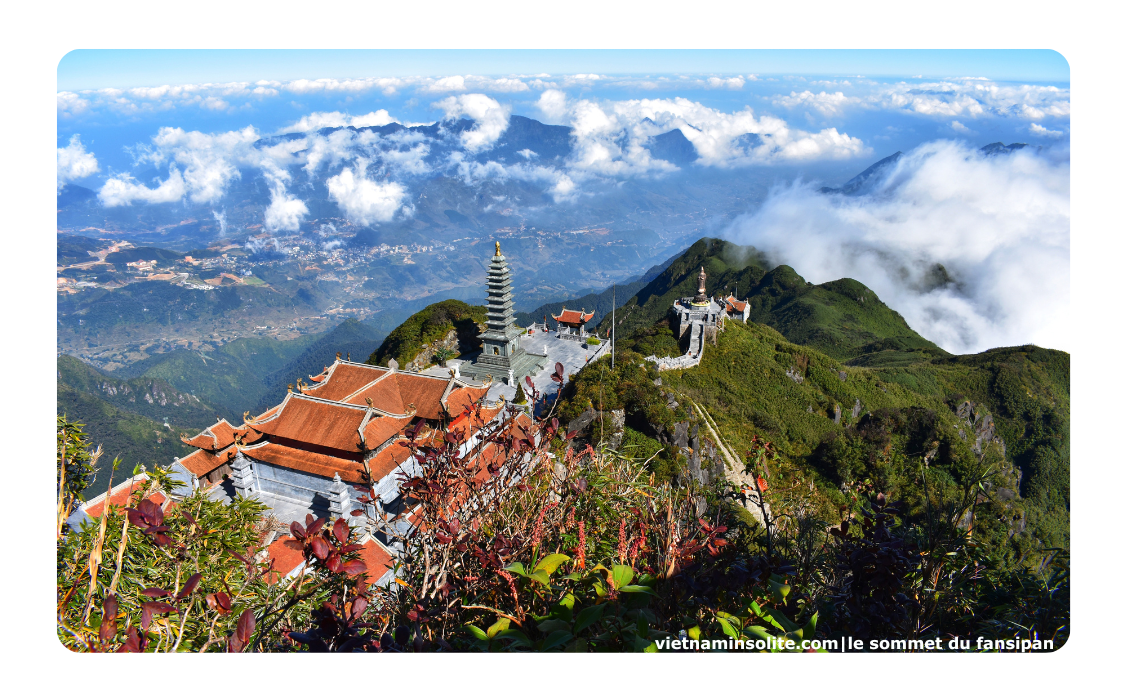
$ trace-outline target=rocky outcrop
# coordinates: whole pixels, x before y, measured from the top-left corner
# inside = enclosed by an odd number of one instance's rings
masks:
[[[567,432],[580,432],[585,430],[597,417],[598,413],[594,408],[590,407],[567,424]]]
[[[414,371],[420,371],[431,365],[434,355],[443,349],[457,355],[460,351],[460,341],[457,332],[453,328],[442,338],[424,346],[407,366],[407,370]]]
[[[955,409],[956,416],[962,421],[966,428],[958,428],[958,436],[963,440],[968,440],[972,436],[974,442],[971,448],[976,455],[982,455],[988,443],[998,447],[1000,454],[1004,457],[1006,449],[1004,442],[997,434],[992,414],[980,412],[977,405],[965,399]]]

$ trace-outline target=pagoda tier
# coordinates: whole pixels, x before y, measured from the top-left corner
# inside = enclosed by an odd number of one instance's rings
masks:
[[[497,252],[488,269],[487,292],[487,331],[479,335],[480,339],[508,341],[523,332],[514,325],[513,295],[511,291],[511,281],[509,269],[504,256]]]
[[[520,336],[526,332],[514,325],[515,318],[509,268],[497,242],[495,253],[488,268],[487,283],[487,310],[486,329],[478,336],[483,342],[482,351],[475,362],[461,368],[460,374],[466,377],[480,379],[488,377],[514,385],[514,381],[537,371],[547,360],[546,356],[530,354],[520,347]]]

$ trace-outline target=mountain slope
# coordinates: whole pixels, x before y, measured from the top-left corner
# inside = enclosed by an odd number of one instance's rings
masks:
[[[550,324],[549,315],[559,313],[562,307],[573,309],[584,309],[587,313],[593,311],[596,317],[587,324],[592,330],[601,324],[602,318],[610,313],[613,306],[614,297],[613,290],[603,290],[570,299],[548,302],[529,312],[516,312],[516,323],[521,326],[527,326],[533,323],[541,323],[546,319]],[[618,305],[624,305],[634,295],[671,265],[683,253],[679,253],[650,268],[638,278],[630,282],[616,285],[616,301]]]
[[[240,338],[211,351],[179,349],[153,356],[124,368],[120,372],[127,377],[146,377],[165,381],[184,393],[188,393],[214,405],[217,414],[233,421],[239,420],[242,412],[254,410],[264,394],[266,376],[282,368],[318,339],[319,335],[309,335],[286,341],[264,338]]]
[[[706,425],[690,406],[690,400],[702,405],[717,425],[720,438],[742,458],[749,449],[753,435],[774,443],[780,455],[772,461],[770,478],[785,490],[797,480],[802,492],[835,509],[850,502],[850,488],[866,482],[909,508],[919,508],[924,489],[917,471],[928,458],[927,479],[950,494],[982,453],[995,472],[975,521],[975,537],[995,548],[1008,564],[1035,566],[1051,547],[1069,546],[1068,354],[1034,347],[1019,347],[898,366],[869,368],[847,365],[811,347],[794,344],[767,325],[730,321],[696,368],[658,373],[619,341],[616,370],[610,370],[608,361],[591,365],[572,377],[557,415],[560,421],[572,422],[589,408],[625,409],[625,425],[635,439],[652,442],[644,457],[663,447],[653,466],[659,477],[678,475],[686,468],[687,448],[706,450],[691,439],[699,429],[707,438]],[[597,431],[585,432],[596,441]]]
[[[192,437],[200,428],[168,427],[152,419],[117,408],[93,395],[79,391],[60,381],[57,385],[57,413],[82,424],[93,446],[102,445],[103,455],[98,464],[98,470],[86,494],[89,498],[105,491],[112,472],[112,460],[119,456],[123,461],[118,471],[114,473],[115,480],[126,479],[136,464],[144,464],[151,470],[157,465],[168,465],[176,458],[182,457],[193,450],[179,440],[181,433]]]
[[[158,422],[167,422],[172,426],[200,429],[214,422],[216,407],[194,395],[179,391],[163,380],[149,377],[122,379],[106,374],[75,358],[67,355],[60,355],[57,359],[57,377],[59,386],[66,386],[70,392],[82,393],[97,398],[118,409],[145,417]]]
[[[843,186],[836,188],[824,187],[819,190],[823,193],[837,193],[847,195],[857,195],[867,192],[889,174],[903,153],[899,151],[878,161],[849,180]]]
[[[434,342],[445,339],[451,331],[455,331],[459,351],[474,348],[479,327],[486,319],[486,308],[482,306],[472,306],[461,301],[450,299],[430,305],[413,315],[392,331],[368,358],[368,364],[385,365],[391,359],[395,359],[401,368],[406,368],[420,353]]]
[[[696,294],[700,267],[704,267],[707,275],[706,288],[711,295],[723,296],[730,293],[748,300],[752,306],[751,321],[770,325],[795,343],[809,345],[839,360],[851,360],[862,365],[898,363],[948,356],[946,352],[913,331],[899,314],[882,303],[870,289],[853,279],[843,279],[812,286],[787,266],[770,268],[764,255],[751,247],[738,246],[723,240],[704,238],[694,244],[617,311],[619,339],[656,334],[654,325],[666,319],[675,299]]]
[[[284,365],[264,377],[265,391],[250,413],[261,412],[279,403],[286,393],[287,385],[293,383],[299,378],[308,383],[307,377],[319,373],[333,362],[339,352],[346,358],[355,353],[357,362],[370,354],[382,343],[386,334],[372,326],[353,319],[348,319],[310,344],[306,349]]]

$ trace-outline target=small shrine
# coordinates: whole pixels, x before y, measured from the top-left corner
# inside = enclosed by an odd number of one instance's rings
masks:
[[[585,327],[594,316],[595,312],[586,313],[584,310],[572,311],[563,307],[559,315],[550,315],[558,326],[557,330],[559,339],[569,339],[583,341],[589,337]]]

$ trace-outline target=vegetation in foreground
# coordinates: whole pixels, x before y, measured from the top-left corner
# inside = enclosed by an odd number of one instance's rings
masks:
[[[804,474],[772,478],[780,459],[772,442],[757,439],[745,455],[748,484],[676,485],[652,472],[652,458],[584,445],[549,416],[536,439],[509,436],[515,409],[507,421],[484,429],[484,441],[499,441],[509,452],[488,466],[477,464],[478,449],[464,456],[453,439],[415,452],[423,473],[405,481],[404,488],[421,506],[422,525],[401,538],[407,551],[388,587],[370,587],[356,552],[359,529],[324,519],[292,524],[292,542],[310,562],[297,578],[269,583],[271,570],[258,556],[266,525],[259,505],[246,499],[224,506],[194,494],[163,511],[140,488],[125,513],[109,513],[75,533],[61,532],[57,554],[58,634],[72,650],[165,651],[657,651],[664,639],[683,639],[705,650],[729,649],[728,639],[749,642],[762,651],[829,650],[839,638],[897,639],[891,650],[914,649],[907,640],[957,637],[989,650],[988,638],[1050,640],[1055,649],[1068,639],[1068,557],[1060,552],[1043,572],[1000,567],[961,519],[983,511],[983,491],[996,472],[986,455],[964,459],[957,482],[936,474],[926,458],[907,456],[911,470],[927,479],[911,513],[868,482],[853,487],[836,523],[823,518]],[[61,421],[61,526],[88,447],[82,436]],[[747,493],[764,509],[758,523],[737,502]],[[169,477],[155,470],[151,485],[171,491]]]

